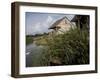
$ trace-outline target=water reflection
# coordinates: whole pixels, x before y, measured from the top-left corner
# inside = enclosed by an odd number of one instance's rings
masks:
[[[34,43],[27,45],[26,48],[26,67],[29,67],[40,66],[39,61],[40,56],[41,58],[42,49],[43,51],[43,46],[39,45],[41,46],[38,46]]]

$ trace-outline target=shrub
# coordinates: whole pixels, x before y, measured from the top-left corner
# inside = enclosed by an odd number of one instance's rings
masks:
[[[47,48],[43,51],[43,55],[42,58],[43,56],[41,63],[48,65],[52,65],[50,63],[52,62],[53,63],[61,65],[67,65],[82,64],[89,64],[89,31],[85,29],[83,30],[81,30],[77,28],[75,29],[70,29],[72,30],[65,32],[67,33],[56,35],[52,35],[51,37],[47,38],[45,38],[47,42]]]
[[[31,36],[26,36],[26,45],[31,44],[33,41],[33,37]]]

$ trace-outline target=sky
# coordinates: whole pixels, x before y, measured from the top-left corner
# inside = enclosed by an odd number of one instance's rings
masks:
[[[70,21],[74,16],[74,15],[65,14],[61,14],[57,13],[58,14],[54,13],[42,13],[30,12],[26,12],[25,15],[25,31],[26,35],[33,35],[38,34],[42,33],[40,34],[45,33],[52,31],[49,29],[48,29],[53,23],[62,18],[66,16]]]

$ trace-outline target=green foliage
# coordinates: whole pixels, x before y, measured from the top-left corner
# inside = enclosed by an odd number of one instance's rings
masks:
[[[46,38],[45,38],[47,42],[47,49],[43,51],[43,53],[42,58],[43,56],[41,64],[42,63],[43,63],[47,65],[50,65],[51,60],[52,62],[56,59],[60,64],[61,62],[61,65],[67,65],[82,64],[88,64],[89,62],[89,34],[88,30],[84,29],[85,30],[81,30],[76,28],[77,29],[72,29],[69,31],[63,34],[56,35],[52,35],[52,37]]]
[[[26,45],[27,45],[33,42],[33,37],[31,36],[26,36]]]
[[[35,43],[36,45],[40,45],[45,46],[47,43],[45,39],[47,36],[48,35],[43,35],[43,36],[35,38],[33,39],[35,39]]]

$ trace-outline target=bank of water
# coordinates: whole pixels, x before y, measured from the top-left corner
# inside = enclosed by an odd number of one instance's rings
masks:
[[[26,48],[26,67],[30,67],[41,66],[40,62],[41,60],[41,55],[44,47],[40,45],[41,46],[39,46],[34,43],[27,45]]]

